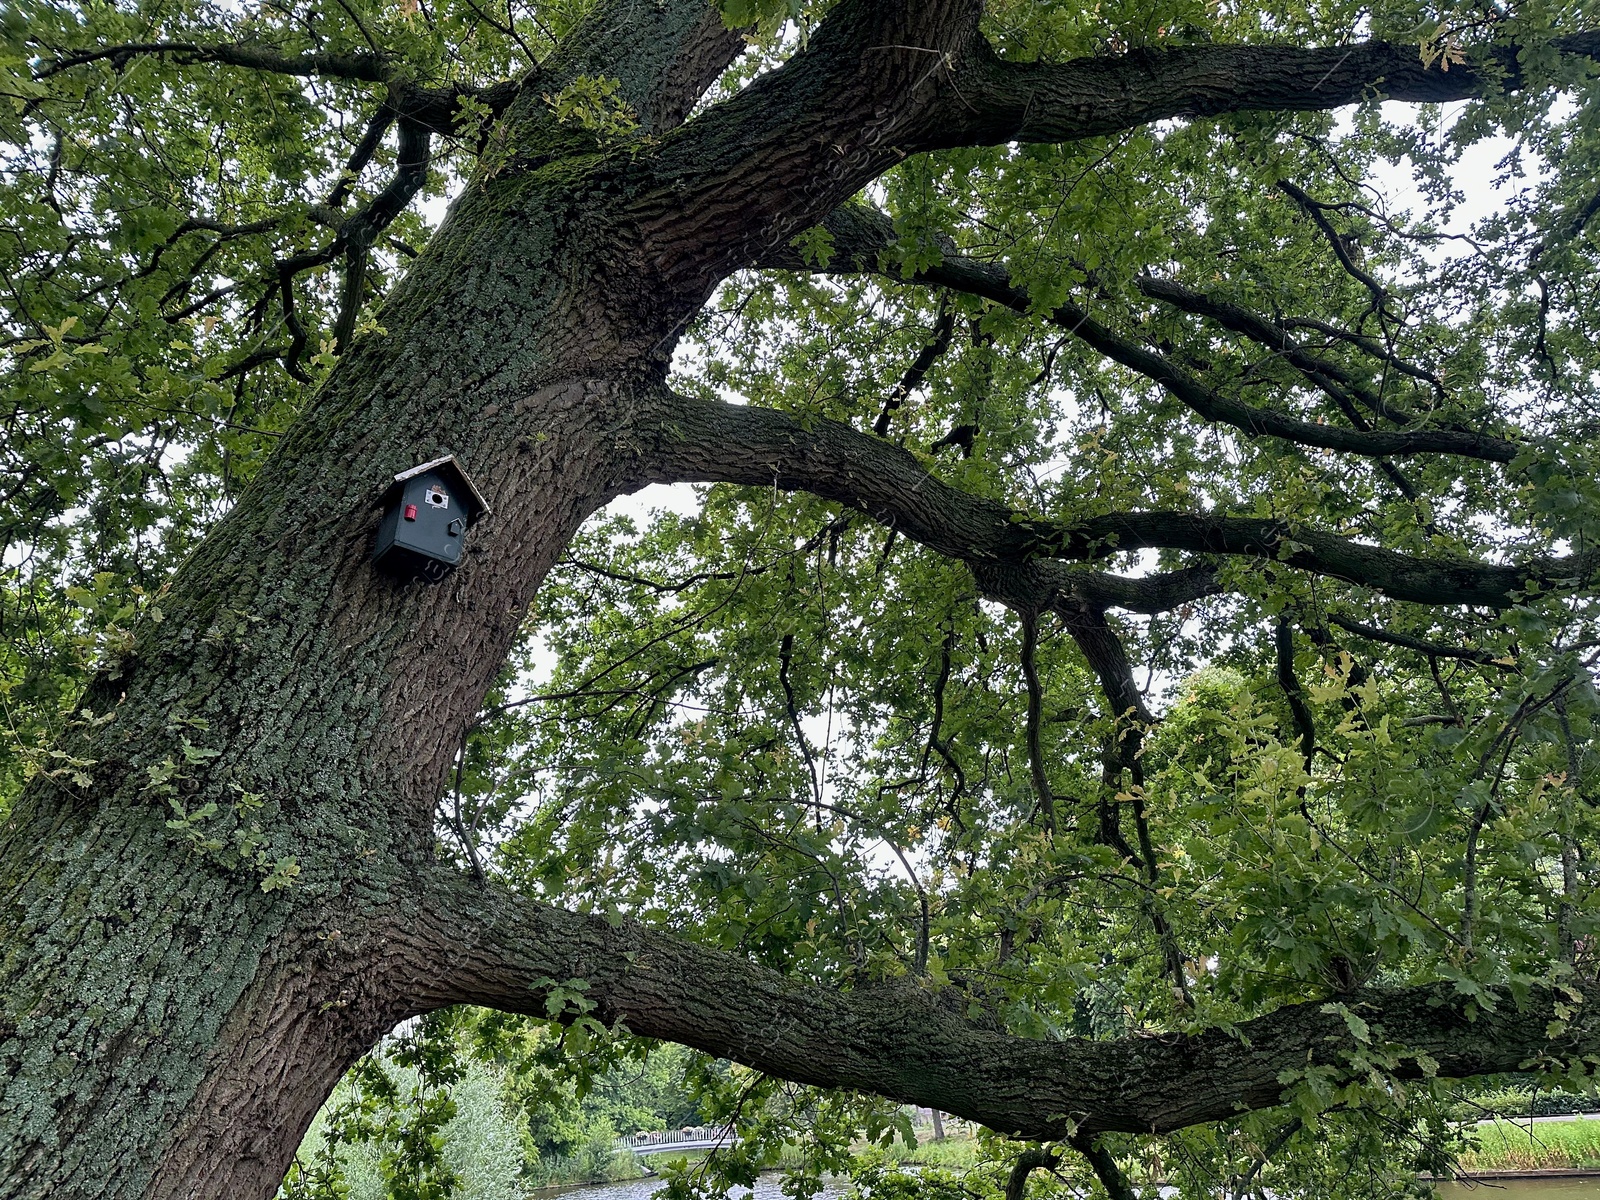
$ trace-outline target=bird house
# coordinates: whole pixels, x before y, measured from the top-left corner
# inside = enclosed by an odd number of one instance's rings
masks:
[[[397,474],[383,498],[383,515],[379,526],[373,562],[386,571],[407,579],[421,577],[436,583],[459,563],[466,532],[475,522],[492,510],[453,455],[446,455]]]

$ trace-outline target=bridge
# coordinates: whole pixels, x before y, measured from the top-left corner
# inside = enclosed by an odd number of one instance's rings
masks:
[[[738,1139],[731,1129],[725,1127],[698,1127],[665,1131],[643,1132],[617,1139],[615,1145],[616,1151],[625,1151],[641,1157],[670,1153],[684,1154],[714,1150],[736,1144]]]

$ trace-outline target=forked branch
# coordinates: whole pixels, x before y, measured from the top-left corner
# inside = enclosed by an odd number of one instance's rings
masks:
[[[815,418],[803,423],[775,410],[666,396],[654,444],[645,450],[640,482],[727,482],[805,491],[861,510],[922,544],[984,572],[1039,569],[1041,559],[1096,560],[1129,550],[1163,549],[1276,562],[1374,589],[1394,599],[1433,605],[1509,607],[1530,584],[1549,589],[1581,586],[1600,572],[1600,549],[1501,565],[1448,557],[1420,558],[1275,519],[1164,511],[1118,513],[1066,522],[1030,516],[943,483],[909,452],[838,422]],[[1131,582],[1102,575],[1095,583],[1112,591]],[[1180,589],[1202,583],[1196,576],[1185,576]]]
[[[1514,460],[1520,446],[1505,438],[1462,429],[1379,430],[1343,427],[1304,420],[1266,408],[1250,405],[1211,387],[1163,355],[1113,331],[1070,300],[1039,317],[1058,326],[1108,358],[1154,382],[1206,421],[1229,425],[1250,436],[1267,436],[1305,446],[1377,458],[1434,453],[1505,463]],[[881,256],[893,245],[895,234],[887,216],[853,205],[836,211],[823,224],[835,240],[835,252],[826,269],[805,262],[791,246],[763,255],[756,265],[838,273],[872,272],[892,277]],[[1014,285],[1005,267],[947,252],[940,263],[915,273],[911,280],[978,296],[1019,313],[1034,313],[1029,292]],[[1325,372],[1319,385],[1339,387],[1339,380]],[[1306,355],[1307,368],[1316,362]]]
[[[910,153],[964,146],[1070,141],[1111,134],[1161,120],[1250,111],[1324,111],[1379,96],[1408,101],[1455,101],[1523,87],[1522,55],[1532,49],[1588,58],[1600,51],[1600,33],[1574,34],[1536,46],[1487,46],[1447,71],[1421,62],[1416,45],[1377,42],[1309,49],[1279,45],[1193,45],[1053,63],[1005,61],[980,32],[978,0],[846,0],[834,7],[799,55],[689,124],[655,161],[662,194],[676,195],[678,220],[669,223],[653,198],[635,212],[646,260],[662,286],[702,294],[730,271],[756,263]]]

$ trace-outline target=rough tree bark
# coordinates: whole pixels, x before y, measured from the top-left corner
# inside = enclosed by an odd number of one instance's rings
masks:
[[[1315,50],[1220,48],[1046,66],[1002,64],[978,34],[978,3],[845,0],[792,62],[690,122],[683,118],[743,46],[702,0],[611,0],[506,105],[481,169],[381,316],[386,333],[358,339],[233,511],[171,581],[131,652],[92,685],[71,749],[93,763],[90,787],[35,786],[0,834],[0,1197],[269,1197],[312,1116],[345,1068],[401,1017],[460,1001],[542,1013],[541,980],[585,977],[604,1017],[806,1082],[869,1089],[1038,1139],[1082,1131],[1170,1129],[1276,1100],[1285,1070],[1347,1051],[1346,1023],[1310,1004],[1226,1032],[1105,1044],[1029,1042],[972,1026],[919,987],[831,993],[626,922],[618,930],[445,874],[433,861],[433,812],[444,774],[544,575],[584,518],[615,496],[661,478],[774,482],[846,501],[971,564],[999,595],[1037,587],[1131,608],[1215,589],[1208,571],[1162,581],[1116,580],[1050,560],[1091,557],[1104,531],[1043,529],[923,481],[908,455],[839,426],[804,433],[778,415],[719,411],[675,397],[663,383],[677,335],[728,272],[767,259],[905,154],[946,145],[1086,136],[1158,118],[1243,107],[1332,107],[1381,82],[1408,99],[1443,99],[1481,91],[1492,70],[1423,71],[1412,47]],[[369,568],[377,499],[394,472],[446,450],[459,454],[488,491],[497,515],[474,532],[463,567],[440,586],[395,583]],[[1587,1009],[1547,1040],[1548,996],[1462,1029],[1448,996],[1419,992],[1361,997],[1367,1021],[1458,1073],[1510,1068],[1534,1055],[1600,1046]],[[1424,562],[1297,531],[1306,567],[1453,602],[1494,603],[1522,581],[1569,568]],[[581,73],[616,76],[652,141],[613,149],[556,122],[541,97]],[[1268,553],[1280,532],[1158,514],[1121,534],[1224,553]]]
[[[630,423],[646,381],[671,353],[650,288],[613,213],[617,190],[648,187],[593,151],[568,164],[572,140],[532,99],[504,125],[529,163],[476,180],[383,315],[388,334],[358,342],[246,496],[172,582],[134,652],[92,687],[84,706],[113,719],[79,738],[95,779],[82,793],[39,787],[22,802],[0,836],[0,885],[6,934],[0,976],[0,1195],[270,1196],[315,1110],[347,1065],[398,1019],[451,999],[416,987],[422,970],[447,967],[449,937],[425,948],[399,937],[397,898],[415,893],[432,869],[433,804],[459,738],[509,648],[536,586],[580,521],[630,483]],[[636,108],[664,134],[743,45],[705,5],[614,4],[539,73],[543,87],[592,68],[595,53],[619,72]],[[458,452],[488,484],[498,517],[475,531],[470,561],[443,585],[399,584],[370,569],[375,500],[387,476],[444,448]],[[254,795],[272,864],[292,855],[301,872],[291,887],[263,893],[261,872],[193,852],[168,826],[167,786],[192,813],[209,799],[221,810],[202,830],[230,838],[240,797]],[[168,786],[151,784],[169,758],[181,765]]]

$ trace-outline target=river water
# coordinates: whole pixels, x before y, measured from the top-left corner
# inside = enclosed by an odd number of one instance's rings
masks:
[[[1600,1200],[1600,1178],[1504,1179],[1486,1180],[1476,1183],[1445,1183],[1436,1185],[1440,1200],[1591,1200]],[[560,1193],[559,1200],[647,1200],[660,1184],[659,1178],[645,1179],[580,1187]],[[729,1200],[786,1200],[780,1188],[781,1174],[772,1171],[759,1177],[753,1191],[741,1189],[729,1192]],[[840,1200],[849,1187],[841,1181],[826,1187],[818,1200]]]
[[[1485,1180],[1475,1183],[1449,1183],[1436,1185],[1440,1200],[1466,1200],[1467,1196],[1479,1200],[1600,1200],[1600,1178],[1583,1178],[1503,1179]]]

